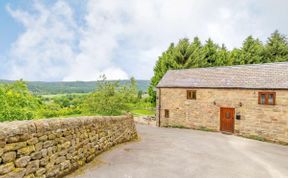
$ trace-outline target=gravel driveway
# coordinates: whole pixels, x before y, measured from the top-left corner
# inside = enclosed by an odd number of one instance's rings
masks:
[[[274,178],[288,177],[288,146],[284,146],[262,142],[224,134],[184,129],[162,128],[141,125],[137,125],[137,129],[141,139],[138,141],[117,146],[111,150],[100,155],[93,161],[67,177],[68,178],[164,178],[175,178],[179,177],[183,178],[200,177],[208,178],[209,177],[224,177],[231,178],[236,177],[267,178],[276,177]]]

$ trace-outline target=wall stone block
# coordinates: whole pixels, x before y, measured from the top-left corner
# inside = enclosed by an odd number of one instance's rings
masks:
[[[31,157],[29,156],[24,156],[19,158],[15,161],[15,163],[16,167],[21,168],[27,167],[26,166],[31,159]]]
[[[16,152],[14,151],[10,151],[12,152],[7,152],[2,155],[2,159],[3,163],[13,162],[16,158]]]
[[[13,162],[9,162],[11,163],[1,164],[0,167],[0,175],[6,174],[12,171],[15,167]]]

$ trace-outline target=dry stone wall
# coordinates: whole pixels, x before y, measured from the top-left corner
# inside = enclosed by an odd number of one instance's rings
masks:
[[[84,117],[61,119],[38,120],[32,121],[21,121],[0,123],[0,178],[31,178],[36,177],[40,178],[61,177],[66,174],[92,160],[98,154],[117,144],[129,141],[133,139],[137,138],[137,134],[132,116],[116,116],[114,117]]]

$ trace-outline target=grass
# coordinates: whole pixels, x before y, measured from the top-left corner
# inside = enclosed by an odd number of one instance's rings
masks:
[[[134,109],[130,111],[134,116],[155,116],[155,110],[149,109]]]
[[[162,126],[168,128],[173,128],[186,129],[193,129],[182,125],[168,125],[166,126]]]
[[[265,142],[269,141],[263,137],[255,135],[250,135],[248,136],[243,136],[250,139],[251,139],[260,141]]]
[[[211,132],[215,132],[217,131],[206,127],[200,127],[194,128],[188,127],[181,125],[167,125],[169,126],[165,126],[163,127],[172,128],[187,129],[199,130],[202,131]]]
[[[286,142],[275,140],[277,141],[273,140],[270,140],[260,136],[254,135],[238,135],[244,138],[255,140],[263,142],[274,143],[280,144],[281,145],[288,146],[288,143]]]
[[[215,132],[217,131],[206,127],[199,127],[201,128],[196,128],[196,130],[198,130],[210,132]]]

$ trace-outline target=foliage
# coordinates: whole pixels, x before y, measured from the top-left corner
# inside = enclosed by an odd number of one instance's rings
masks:
[[[77,107],[65,107],[63,108],[59,105],[55,103],[48,103],[50,104],[46,104],[42,110],[40,110],[41,114],[41,118],[46,118],[57,117],[64,116],[81,115],[82,113],[82,112],[81,108]]]
[[[42,100],[44,104],[43,108],[40,111],[40,116],[44,118],[57,117],[62,116],[77,115],[81,115],[83,112],[81,106],[85,97],[85,95],[79,95],[74,94],[74,95],[69,94],[67,95],[63,95],[57,96],[57,95],[51,98],[52,97],[42,97]]]
[[[264,47],[263,45],[259,39],[255,39],[251,36],[248,36],[244,41],[244,43],[243,43],[240,55],[240,63],[238,64],[249,64],[262,63],[263,61],[264,55],[263,57]]]
[[[213,42],[210,38],[202,45],[198,37],[195,37],[191,44],[188,39],[181,39],[177,44],[171,43],[167,50],[163,52],[157,61],[154,68],[154,74],[150,82],[150,85],[148,89],[148,92],[150,96],[150,101],[155,104],[156,99],[156,95],[155,88],[164,75],[168,70],[175,69],[183,69],[204,67],[225,66],[231,65],[250,64],[254,64],[270,62],[277,62],[288,61],[288,44],[287,37],[276,30],[267,40],[266,44],[264,44],[258,39],[253,38],[252,36],[248,36],[244,41],[241,48],[235,48],[231,51],[227,50],[223,43],[221,47]]]
[[[274,31],[276,32],[272,33],[267,42],[265,46],[265,55],[266,61],[264,62],[276,62],[287,61],[288,59],[288,41],[286,36],[282,34],[281,35],[278,31]]]
[[[147,110],[149,109],[134,109],[136,110],[131,110],[131,113],[133,113],[133,115],[138,116],[155,116],[155,109]]]
[[[97,86],[97,87],[96,91],[89,95],[87,97],[84,103],[84,108],[86,112],[104,115],[118,115],[122,113],[123,111],[127,111],[128,109],[127,103],[130,102],[134,102],[135,98],[137,98],[137,91],[136,86],[135,79],[131,78],[130,82],[128,85],[122,86],[119,85],[119,82],[115,82],[107,81],[105,76],[102,76],[102,80]]]
[[[143,99],[139,99],[136,103],[128,103],[129,111],[130,112],[134,115],[137,116],[145,116],[143,115],[150,116],[155,116],[155,112],[156,112],[154,104],[150,102],[150,101],[145,98],[141,98]]]
[[[44,118],[86,115],[117,115],[129,112],[147,114],[154,114],[154,108],[150,107],[151,103],[147,102],[145,98],[142,98],[142,93],[138,91],[137,82],[133,77],[124,85],[116,81],[115,82],[107,81],[104,76],[102,81],[98,82],[96,89],[93,93],[87,94],[68,94],[41,96],[35,96],[29,91],[25,82],[19,81],[12,83],[0,84],[0,121],[11,120],[18,120]]]
[[[36,117],[38,113],[37,112],[41,107],[41,102],[38,98],[33,96],[29,91],[26,85],[23,81],[16,81],[15,83],[3,84],[0,85],[0,121],[7,120],[17,120],[32,119]]]
[[[141,90],[139,90],[137,94],[138,101],[139,99],[140,101],[143,97],[143,91]]]
[[[120,86],[120,89],[118,85],[118,87],[123,96],[125,102],[128,103],[136,103],[138,100],[138,95],[137,82],[133,76],[130,80],[130,82],[125,85]]]

